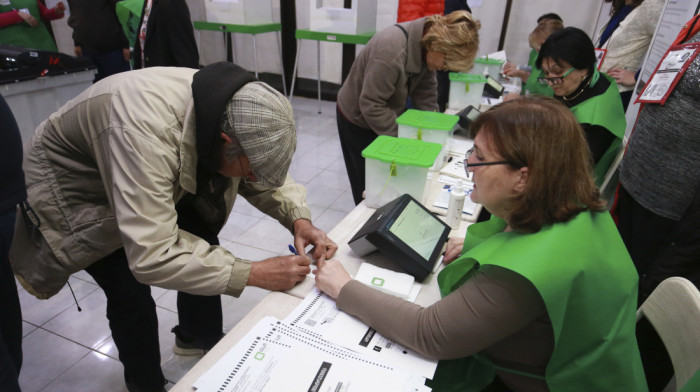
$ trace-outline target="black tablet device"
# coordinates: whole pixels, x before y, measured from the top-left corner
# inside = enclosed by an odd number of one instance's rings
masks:
[[[351,248],[358,256],[363,256],[375,250],[379,250],[382,254],[401,267],[418,281],[423,281],[432,271],[450,232],[451,228],[407,193],[379,208],[375,212],[349,242]]]
[[[465,108],[461,110],[456,114],[459,118],[458,123],[459,127],[455,131],[456,134],[462,134],[468,137],[468,133],[470,125],[481,113],[480,111],[471,105],[470,105]]]
[[[499,98],[503,94],[504,88],[502,84],[490,76],[487,76],[487,80],[484,87],[484,95],[490,98]]]

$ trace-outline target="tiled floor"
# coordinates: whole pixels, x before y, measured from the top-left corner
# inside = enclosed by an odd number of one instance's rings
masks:
[[[38,300],[20,288],[24,333],[23,344],[24,360],[19,383],[24,392],[95,392],[126,392],[123,380],[123,369],[112,339],[105,314],[106,297],[87,273],[81,272],[71,277],[70,282],[82,309],[79,313],[67,286],[50,300]],[[337,134],[335,119],[335,103],[322,102],[322,114],[317,113],[317,101],[296,97],[292,99],[297,125],[297,149],[290,171],[295,180],[305,185],[314,225],[328,232],[354,207]],[[238,198],[229,221],[220,234],[221,244],[240,257],[256,261],[288,252],[287,245],[292,242],[292,235],[276,221],[264,215],[241,198]],[[171,388],[196,362],[199,357],[181,357],[173,354],[172,349],[174,338],[170,330],[177,322],[176,292],[154,287],[152,293],[158,307],[162,367]],[[223,297],[224,330],[228,331],[260,301],[267,291],[252,287],[245,289],[240,298]]]

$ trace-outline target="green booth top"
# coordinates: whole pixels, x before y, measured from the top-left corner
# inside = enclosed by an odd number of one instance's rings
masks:
[[[405,138],[400,138],[384,135],[380,135],[366,148],[362,152],[362,156],[366,158],[373,159],[388,163],[393,163],[398,165],[422,167],[426,168],[431,167],[440,152],[442,147],[440,144]]]
[[[424,129],[435,130],[448,131],[452,130],[459,119],[459,116],[435,112],[425,111],[413,109],[409,109],[396,119],[397,124],[410,126]]]

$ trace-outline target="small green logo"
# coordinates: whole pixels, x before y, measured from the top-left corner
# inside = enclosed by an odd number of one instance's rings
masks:
[[[263,352],[257,352],[254,357],[257,360],[264,360],[262,359],[266,356],[265,355]]]
[[[384,285],[385,281],[383,278],[377,277],[373,277],[371,284],[378,287],[382,287]]]

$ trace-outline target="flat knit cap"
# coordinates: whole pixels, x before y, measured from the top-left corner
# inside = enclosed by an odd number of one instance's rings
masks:
[[[255,177],[263,185],[271,187],[279,187],[284,183],[296,146],[296,134],[293,110],[288,100],[281,94],[263,82],[251,82],[242,87],[231,98],[227,104],[226,111],[233,133],[248,159]]]

